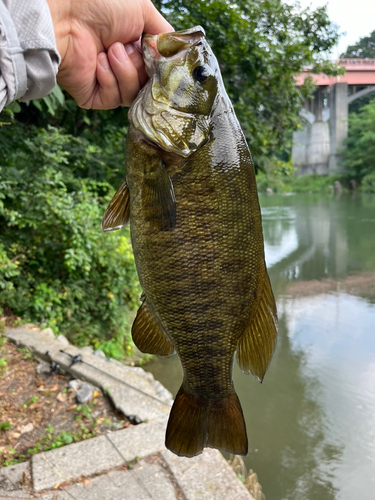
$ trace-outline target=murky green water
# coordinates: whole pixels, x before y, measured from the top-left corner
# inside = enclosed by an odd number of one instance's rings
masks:
[[[247,466],[257,472],[267,500],[373,500],[375,496],[375,195],[344,195],[339,198],[330,197],[307,195],[261,197],[267,263],[277,301],[280,325],[278,345],[270,368],[262,385],[252,378],[241,373],[235,363],[234,374],[235,386],[244,410],[249,440],[249,453],[245,459]],[[147,367],[175,395],[180,385],[182,376],[178,360],[174,357],[166,360],[158,360]]]

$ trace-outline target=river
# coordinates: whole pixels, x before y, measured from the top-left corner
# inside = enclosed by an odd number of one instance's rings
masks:
[[[267,500],[373,500],[375,496],[375,195],[357,194],[337,197],[311,194],[286,196],[274,195],[260,197],[262,212],[267,263],[278,307],[279,323],[279,336],[274,358],[262,385],[252,377],[244,375],[234,363],[234,381],[245,415],[249,441],[249,452],[245,459],[246,466],[256,471]],[[182,373],[177,356],[167,359],[158,359],[145,367],[175,395],[181,383]]]

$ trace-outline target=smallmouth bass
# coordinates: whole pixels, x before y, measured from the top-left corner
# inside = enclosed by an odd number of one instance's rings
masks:
[[[183,382],[171,410],[166,433],[166,446],[177,455],[191,457],[201,453],[206,446],[242,455],[247,454],[248,446],[246,428],[240,403],[231,380],[234,352],[241,369],[262,381],[272,357],[277,338],[277,318],[276,307],[265,263],[260,210],[251,155],[230,101],[225,91],[217,60],[206,40],[204,31],[200,26],[187,30],[153,36],[145,35],[142,40],[143,56],[150,79],[138,95],[129,112],[126,179],[112,200],[103,218],[102,226],[104,231],[119,229],[130,220],[131,237],[136,265],[143,292],[142,301],[132,328],[133,341],[142,352],[170,357],[176,350],[183,368]]]

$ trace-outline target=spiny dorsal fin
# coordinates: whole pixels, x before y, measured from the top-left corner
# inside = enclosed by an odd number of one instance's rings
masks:
[[[146,174],[142,190],[142,204],[146,219],[154,224],[160,231],[174,229],[176,222],[176,204],[173,186],[170,178],[164,166],[160,162],[152,165],[149,172]]]
[[[132,337],[135,344],[140,351],[145,353],[152,354],[164,357],[169,357],[174,353],[174,349],[173,345],[161,329],[160,329],[148,308],[146,300],[145,300],[140,307],[132,327]]]
[[[238,342],[236,355],[238,364],[243,372],[249,374],[250,372],[262,382],[272,357],[276,345],[277,331],[277,315],[276,306],[267,271],[265,271],[265,283],[261,298],[256,313],[240,338]]]
[[[125,226],[128,223],[130,214],[130,203],[129,190],[126,181],[124,181],[112,199],[103,217],[102,222],[102,230],[105,232],[118,230]]]

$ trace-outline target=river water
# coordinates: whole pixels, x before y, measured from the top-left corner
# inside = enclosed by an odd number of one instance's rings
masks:
[[[314,195],[260,196],[262,211],[267,264],[277,302],[279,319],[279,339],[273,360],[262,385],[252,377],[244,375],[234,364],[234,381],[245,415],[249,441],[249,452],[245,459],[246,466],[256,471],[267,500],[375,500],[375,195],[357,194],[338,197]],[[167,359],[158,359],[145,367],[175,395],[181,383],[182,373],[177,356]]]

